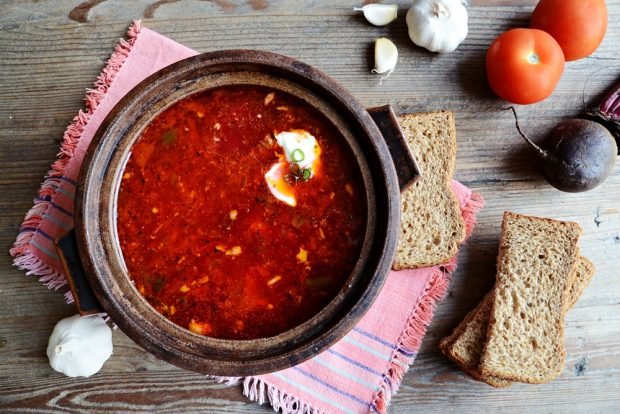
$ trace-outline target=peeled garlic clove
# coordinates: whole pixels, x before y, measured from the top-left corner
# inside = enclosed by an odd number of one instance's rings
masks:
[[[53,369],[70,377],[88,377],[98,372],[112,353],[112,334],[111,330],[103,319],[98,315],[86,316],[74,315],[57,323],[50,337],[48,345],[47,352],[50,364]]]
[[[398,58],[398,52],[394,43],[386,38],[378,38],[375,42],[375,67],[372,72],[386,75],[381,77],[381,81],[387,78],[393,71],[396,65]]]
[[[360,8],[354,8],[354,11],[363,11],[364,16],[368,22],[376,26],[383,26],[388,24],[397,18],[398,5],[374,4],[370,4]]]

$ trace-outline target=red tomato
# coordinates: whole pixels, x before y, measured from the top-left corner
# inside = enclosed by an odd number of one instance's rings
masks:
[[[532,15],[530,27],[542,30],[552,35],[562,48],[566,61],[573,61],[588,56],[596,50],[602,41],[606,31],[608,18],[607,10],[604,0],[541,0],[536,7]]]
[[[492,43],[487,52],[486,59],[487,76],[489,84],[494,92],[503,99],[516,104],[531,104],[547,98],[553,91],[563,72],[564,66],[564,57],[561,49],[557,42],[548,34],[540,30],[519,28],[510,30],[502,34]]]

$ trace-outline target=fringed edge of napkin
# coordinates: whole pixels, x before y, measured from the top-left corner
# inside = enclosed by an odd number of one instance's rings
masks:
[[[243,395],[252,401],[256,402],[261,406],[267,398],[274,411],[282,411],[282,414],[329,414],[313,407],[293,395],[288,394],[275,386],[255,377],[246,377],[243,382]]]
[[[65,131],[58,155],[58,159],[53,163],[34,201],[34,205],[27,213],[20,229],[27,228],[31,231],[20,232],[10,252],[14,259],[13,264],[20,269],[27,271],[25,275],[34,275],[39,277],[39,281],[46,285],[50,289],[57,290],[67,284],[66,277],[62,273],[51,267],[36,257],[32,250],[31,242],[47,212],[57,188],[62,180],[68,180],[64,175],[65,170],[74,153],[75,149],[82,134],[101,101],[112,84],[117,74],[126,60],[141,30],[141,20],[135,20],[127,30],[127,40],[121,39],[105,66],[91,88],[86,88],[85,105],[84,109],[80,109]],[[70,291],[64,295],[68,303],[74,302]]]
[[[398,347],[390,361],[390,367],[383,375],[383,381],[373,400],[369,410],[382,414],[387,413],[387,408],[393,395],[397,392],[401,382],[415,358],[432,319],[436,306],[445,296],[451,280],[451,275],[457,268],[457,255],[448,262],[440,266],[436,266],[420,300],[415,306],[405,328],[398,342]],[[233,385],[243,379],[243,394],[252,401],[262,404],[268,400],[275,412],[281,410],[283,414],[326,414],[296,397],[284,392],[277,387],[255,377],[235,378],[221,378],[217,381]],[[484,199],[480,194],[472,192],[470,198],[464,207],[462,213],[466,229],[466,240],[471,234],[475,226],[477,214],[484,205]]]
[[[390,367],[384,375],[382,384],[373,401],[372,410],[381,414],[387,413],[387,408],[390,402],[392,395],[396,393],[405,375],[414,361],[423,339],[430,324],[437,304],[444,299],[451,280],[451,276],[457,267],[457,255],[448,262],[435,268],[422,296],[421,300],[414,310],[408,321],[407,326],[398,342],[398,347],[391,360]],[[469,238],[476,224],[477,214],[484,205],[484,199],[480,194],[472,192],[470,198],[463,208],[462,214],[466,230],[465,240]]]

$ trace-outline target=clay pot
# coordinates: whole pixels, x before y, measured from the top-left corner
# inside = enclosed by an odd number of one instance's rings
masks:
[[[209,53],[186,59],[163,69],[142,82],[120,101],[101,125],[87,152],[79,179],[75,210],[75,235],[63,239],[59,242],[78,305],[83,313],[105,310],[123,332],[143,348],[162,359],[189,370],[222,376],[244,376],[280,370],[297,364],[328,348],[351,330],[370,307],[377,296],[390,270],[398,239],[400,219],[400,191],[420,175],[391,109],[387,107],[367,111],[354,97],[332,79],[315,68],[291,58],[266,52],[238,50]],[[170,321],[155,310],[134,287],[123,260],[116,230],[116,196],[119,190],[122,171],[141,132],[157,115],[172,104],[196,92],[231,84],[264,85],[299,97],[323,113],[339,130],[356,159],[362,174],[368,211],[365,239],[355,268],[342,290],[322,311],[301,325],[273,337],[250,340],[226,340],[197,335]]]

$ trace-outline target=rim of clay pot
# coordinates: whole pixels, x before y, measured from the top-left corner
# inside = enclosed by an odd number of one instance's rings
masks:
[[[352,329],[370,307],[379,293],[390,269],[398,238],[400,211],[398,180],[389,150],[378,128],[366,110],[339,84],[319,70],[292,58],[268,52],[243,50],[228,50],[197,55],[164,68],[142,82],[120,101],[103,122],[88,149],[79,179],[76,201],[76,233],[80,255],[89,282],[102,306],[116,324],[135,342],[158,357],[186,369],[221,376],[244,376],[276,371],[300,363],[332,345]],[[321,312],[302,324],[273,337],[248,340],[218,339],[195,334],[165,318],[146,301],[132,283],[123,259],[116,231],[116,201],[123,169],[130,155],[132,146],[153,118],[175,102],[199,91],[231,84],[265,85],[295,95],[321,111],[339,130],[357,160],[364,183],[367,207],[366,235],[356,267],[340,292]]]

